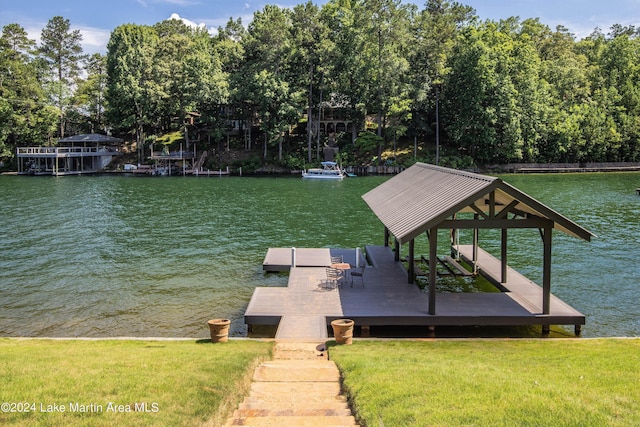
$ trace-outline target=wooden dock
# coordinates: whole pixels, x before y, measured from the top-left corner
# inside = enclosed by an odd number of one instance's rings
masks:
[[[289,286],[281,288],[257,287],[245,312],[245,323],[249,325],[268,325],[277,326],[276,339],[280,341],[326,341],[331,320],[341,318],[354,319],[356,326],[422,326],[426,327],[445,326],[499,325],[504,326],[529,325],[583,325],[586,317],[553,296],[550,315],[542,315],[539,309],[542,297],[530,287],[516,292],[516,271],[509,271],[515,288],[507,292],[489,293],[437,293],[436,315],[428,315],[428,294],[423,292],[415,285],[407,283],[407,272],[402,263],[394,261],[393,253],[389,247],[369,246],[366,250],[368,264],[364,271],[364,287],[357,279],[353,287],[348,282],[337,288],[327,289],[325,266],[334,249],[296,249],[297,267],[291,268],[291,249],[272,252],[265,258],[265,271],[272,271],[276,265],[283,269],[290,268]],[[489,271],[490,261],[485,260],[480,263],[484,271]],[[355,250],[341,250],[352,254],[355,259]],[[353,263],[345,257],[345,262]]]

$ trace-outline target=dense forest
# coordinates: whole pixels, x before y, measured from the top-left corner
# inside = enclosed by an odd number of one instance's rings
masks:
[[[64,17],[54,16],[42,31],[39,46],[18,23],[4,26],[0,40],[0,160],[11,166],[17,145],[55,145],[59,138],[80,133],[110,133],[136,145],[141,157],[149,145],[179,141],[218,153],[210,158],[216,168],[232,161],[295,168],[319,161],[325,144],[338,145],[342,161],[354,165],[424,161],[458,167],[514,162],[577,162],[640,161],[640,28],[616,25],[606,31],[596,27],[589,36],[579,40],[564,26],[551,29],[538,19],[481,20],[470,6],[445,0],[427,0],[422,8],[396,0],[331,0],[319,7],[308,1],[291,9],[270,5],[255,13],[249,25],[232,18],[214,34],[188,26],[179,20],[167,20],[152,26],[125,24],[113,29],[105,54],[84,55],[81,36]],[[318,119],[331,110],[351,125],[333,134],[320,131]]]

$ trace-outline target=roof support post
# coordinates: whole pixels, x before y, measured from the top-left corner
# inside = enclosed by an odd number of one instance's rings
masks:
[[[491,191],[489,195],[489,216],[490,218],[494,218],[495,216],[495,191]]]
[[[415,239],[411,239],[409,243],[408,264],[408,283],[411,284],[415,283],[415,265],[414,261],[415,257]]]
[[[552,239],[552,226],[550,227],[545,227],[543,231],[544,256],[543,257],[543,299],[542,306],[544,315],[550,314],[551,274]]]
[[[400,243],[397,238],[394,238],[394,243],[395,251],[394,260],[395,262],[399,262],[400,261],[400,257],[401,247]]]
[[[507,276],[507,267],[508,269],[507,260],[507,237],[508,233],[506,228],[502,229],[501,248],[501,282],[506,283],[508,279]]]
[[[384,246],[387,247],[389,246],[390,234],[389,228],[385,226],[384,231]]]
[[[479,231],[478,228],[474,228],[473,231],[473,243],[472,251],[473,273],[476,274],[478,270],[477,266],[478,258],[479,235]],[[474,220],[478,221],[478,215],[474,213]]]
[[[436,315],[436,287],[437,273],[436,269],[437,265],[437,237],[438,233],[436,228],[431,228],[429,234],[429,312],[430,315]]]

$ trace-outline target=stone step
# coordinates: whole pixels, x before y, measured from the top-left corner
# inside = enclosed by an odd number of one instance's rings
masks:
[[[286,401],[311,400],[316,401],[325,398],[334,398],[340,395],[341,391],[339,382],[318,382],[314,383],[298,382],[255,382],[251,384],[250,392],[250,396],[266,400],[279,399]]]
[[[261,402],[260,406],[267,408],[275,408],[279,407],[292,408],[334,408],[341,404],[344,405],[346,400],[341,398],[336,395],[322,395],[319,391],[305,395],[272,395],[268,396],[252,394],[252,397]],[[258,406],[258,403],[256,401],[248,403],[252,406]]]
[[[282,366],[283,367],[295,368],[300,367],[300,368],[313,367],[330,367],[337,370],[336,362],[319,358],[317,359],[287,359],[285,360],[279,359],[262,362],[262,366],[263,365],[278,367]]]
[[[242,426],[265,427],[287,427],[291,426],[300,427],[352,427],[356,425],[354,416],[341,417],[343,416],[330,416],[326,417],[320,416],[303,417],[297,416],[276,416],[272,417],[259,417],[237,418],[230,419],[225,426]]]
[[[253,381],[281,381],[288,382],[299,381],[304,382],[308,381],[315,382],[332,382],[340,380],[340,374],[334,362],[323,360],[276,360],[272,361],[264,362],[255,369]]]
[[[351,411],[345,397],[343,396],[332,397],[319,399],[290,399],[286,400],[280,399],[273,399],[269,400],[250,397],[245,398],[243,402],[239,405],[238,409],[243,410],[269,410],[273,409],[298,410],[334,410],[338,411],[345,410]]]
[[[312,403],[316,404],[322,401],[333,404],[337,404],[337,403],[346,405],[348,402],[346,396],[339,394],[338,387],[334,387],[328,388],[324,387],[320,389],[313,390],[305,395],[289,396],[282,398],[278,396],[265,394],[266,389],[257,386],[253,389],[257,391],[246,397],[245,398],[242,403],[255,404],[263,403],[267,404],[271,401],[275,400],[280,401],[288,401],[292,402],[292,406],[299,406]]]
[[[275,346],[273,359],[285,360],[296,359],[328,359],[328,354],[325,343],[301,343],[279,342]]]
[[[297,409],[279,408],[277,409],[239,409],[234,411],[233,418],[245,418],[268,417],[321,417],[348,417],[352,415],[351,411],[348,409],[332,409],[328,408],[320,409]]]

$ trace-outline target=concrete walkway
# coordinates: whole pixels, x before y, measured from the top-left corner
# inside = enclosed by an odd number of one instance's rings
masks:
[[[340,374],[334,362],[328,360],[325,343],[303,343],[277,342],[273,360],[265,362],[256,368],[249,394],[224,426],[271,426],[275,427],[294,426],[304,427],[327,426],[357,426],[348,404],[346,397],[341,394]]]

